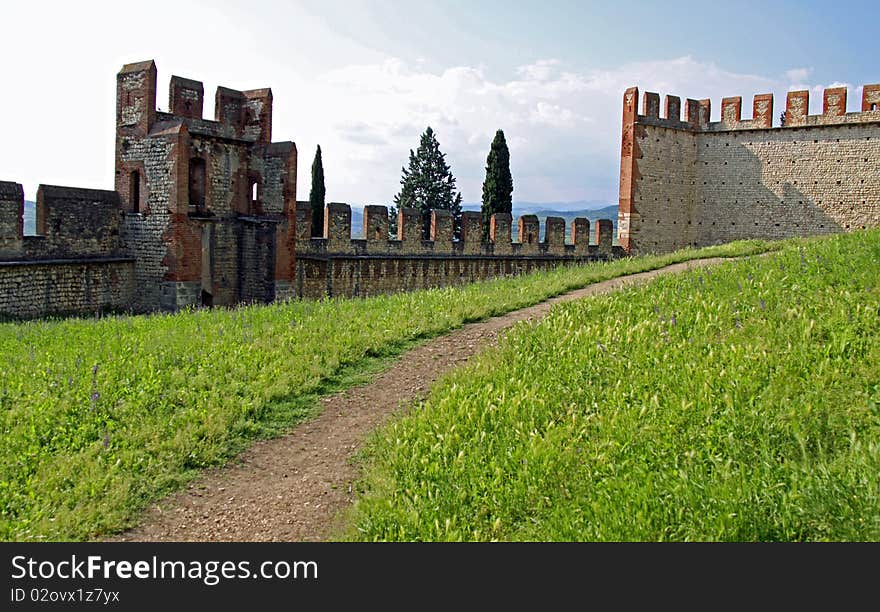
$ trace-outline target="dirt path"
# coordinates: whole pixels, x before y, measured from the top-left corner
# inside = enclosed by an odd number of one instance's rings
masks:
[[[402,356],[393,366],[369,383],[323,399],[323,412],[319,417],[296,427],[283,437],[257,442],[226,467],[209,470],[185,489],[152,505],[142,518],[141,526],[114,537],[114,541],[307,541],[324,539],[333,531],[336,516],[353,501],[352,484],[359,476],[357,467],[351,460],[364,438],[401,405],[405,406],[424,396],[434,380],[496,340],[499,333],[520,321],[544,317],[554,304],[612,291],[626,285],[645,281],[658,275],[718,263],[721,257],[675,264],[661,269],[597,283],[536,305],[464,327],[448,334],[434,339]]]

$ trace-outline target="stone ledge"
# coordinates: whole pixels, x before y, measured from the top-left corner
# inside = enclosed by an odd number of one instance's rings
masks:
[[[137,260],[133,257],[85,257],[83,258],[46,259],[12,260],[0,260],[0,267],[32,266],[49,265],[71,265],[94,264],[127,263],[132,263]]]

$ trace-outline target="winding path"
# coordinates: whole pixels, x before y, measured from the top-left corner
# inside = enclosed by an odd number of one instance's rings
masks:
[[[111,539],[117,541],[310,541],[328,539],[338,527],[338,516],[353,500],[352,484],[360,475],[353,458],[368,433],[382,424],[389,415],[425,396],[432,382],[491,343],[496,343],[499,333],[520,321],[544,317],[554,304],[617,290],[625,285],[644,282],[656,276],[719,263],[723,258],[709,258],[676,264],[651,271],[600,282],[529,307],[463,327],[409,351],[371,382],[322,399],[323,409],[319,417],[299,425],[282,437],[257,442],[225,467],[209,470],[183,490],[152,505],[141,518],[141,525]]]

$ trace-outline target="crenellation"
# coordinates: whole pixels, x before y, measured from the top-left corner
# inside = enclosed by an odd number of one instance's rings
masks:
[[[0,257],[7,256],[14,256],[22,251],[23,234],[24,193],[22,184],[0,181]]]
[[[383,243],[388,241],[389,237],[389,215],[387,206],[371,205],[366,205],[363,210],[363,238],[369,242],[378,242]]]
[[[794,127],[806,125],[809,111],[809,90],[803,90],[801,91],[789,91],[787,95],[786,111],[785,116],[785,127]]]
[[[411,253],[419,251],[421,246],[423,221],[421,213],[419,209],[406,207],[400,207],[398,211],[398,234],[397,238],[401,243],[402,251]]]
[[[846,115],[847,95],[847,87],[839,87],[837,88],[825,88],[823,95],[823,116],[828,117],[840,117]]]
[[[272,129],[272,104],[273,100],[271,89],[263,88],[264,89],[250,90],[241,92],[245,100],[243,122],[243,132],[245,137],[252,138],[260,143],[267,144],[271,143]]]
[[[430,238],[431,244],[431,251],[444,253],[451,252],[453,240],[453,216],[451,212],[447,210],[431,210]]]
[[[648,117],[660,118],[660,101],[659,94],[645,91],[643,95],[643,99],[644,115]]]
[[[880,89],[880,84],[872,84],[863,86],[861,110],[863,113],[867,112],[880,113]],[[876,117],[880,120],[880,114]]]
[[[711,102],[708,98],[699,100],[698,121],[700,128],[703,129],[710,124],[711,116]]]
[[[571,232],[571,240],[572,244],[575,248],[575,253],[579,255],[587,252],[590,242],[590,222],[587,218],[578,217],[573,220]]]
[[[325,204],[323,237],[327,240],[327,248],[334,251],[346,252],[351,250],[351,207],[346,203],[334,203]]]
[[[600,253],[610,255],[613,250],[613,225],[611,221],[606,219],[599,219],[596,224],[596,243]]]
[[[665,118],[677,123],[681,121],[681,102],[680,97],[677,96],[665,95]]]
[[[466,211],[461,213],[461,241],[464,254],[478,254],[483,252],[482,233],[482,213],[474,211]]]
[[[497,255],[507,255],[512,253],[512,237],[511,233],[512,227],[512,215],[509,213],[494,213],[490,218],[489,238],[493,248],[493,253]]]
[[[546,247],[546,252],[552,254],[564,254],[565,250],[565,219],[560,217],[548,216],[545,220],[545,237],[543,243]]]
[[[195,119],[202,119],[204,98],[204,87],[202,82],[197,81],[177,76],[172,76],[170,80],[169,93],[169,104],[170,114],[174,116]]]
[[[721,123],[726,127],[733,127],[742,122],[742,96],[728,97],[722,99],[721,108]]]
[[[692,99],[686,99],[684,107],[684,115],[683,122],[690,125],[691,129],[698,130],[704,125],[701,121],[702,118],[701,111],[702,106],[700,101]]]
[[[222,86],[218,86],[216,90],[215,99],[215,121],[233,127],[237,136],[241,136],[243,131],[245,114],[246,100],[243,92]]]
[[[532,254],[538,252],[539,234],[540,227],[537,215],[523,215],[519,217],[518,228],[518,238],[521,245],[521,250],[523,254]]]
[[[825,89],[822,115],[808,115],[809,91],[788,92],[783,127],[773,128],[773,94],[755,95],[752,120],[741,120],[741,98],[723,98],[720,122],[689,121],[699,109],[694,100],[688,100],[684,124],[676,126],[670,121],[634,114],[633,106],[624,101],[618,241],[628,253],[666,252],[687,246],[702,246],[749,238],[782,238],[880,226],[880,111],[846,112],[846,88]]]

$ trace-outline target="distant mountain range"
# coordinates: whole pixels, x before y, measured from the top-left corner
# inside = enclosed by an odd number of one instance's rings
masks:
[[[563,217],[566,223],[566,239],[570,238],[570,231],[573,219],[577,217],[586,217],[593,223],[598,219],[603,218],[610,219],[614,225],[614,236],[616,233],[618,206],[601,203],[583,201],[579,202],[551,202],[547,203],[525,202],[518,202],[513,205],[513,240],[517,240],[517,220],[520,215],[533,214],[538,216],[543,234],[545,219],[549,216]],[[36,234],[35,203],[31,201],[25,201],[24,214],[24,235],[32,235]],[[361,207],[352,207],[352,236],[358,237],[363,235],[363,213]],[[462,209],[468,211],[480,211],[482,205],[471,203],[462,204]]]

